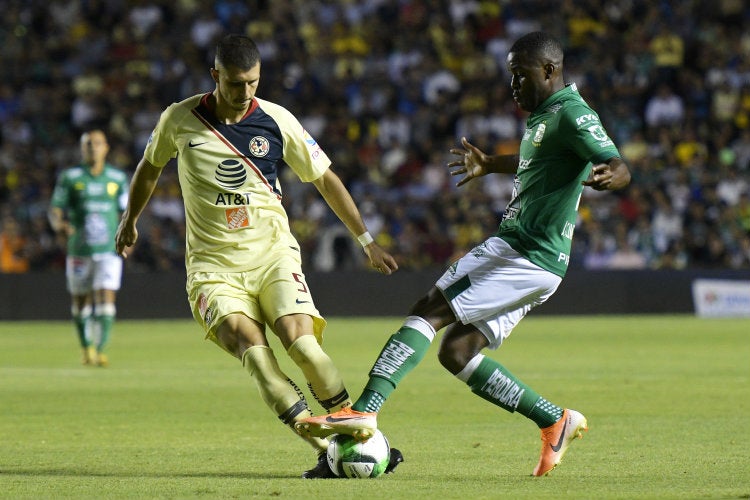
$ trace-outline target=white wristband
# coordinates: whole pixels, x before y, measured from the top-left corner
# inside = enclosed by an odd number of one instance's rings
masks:
[[[374,239],[371,234],[367,230],[366,232],[358,236],[357,239],[363,248],[364,247],[368,245],[374,241]]]

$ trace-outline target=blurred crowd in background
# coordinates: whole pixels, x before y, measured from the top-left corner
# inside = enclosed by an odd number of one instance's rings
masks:
[[[490,176],[457,189],[446,167],[462,135],[489,153],[516,152],[526,119],[511,99],[505,59],[511,43],[526,32],[545,29],[559,37],[566,47],[565,74],[599,115],[633,172],[631,187],[619,193],[584,191],[570,266],[597,269],[750,268],[750,4],[742,0],[277,0],[255,1],[231,0],[4,0],[0,32],[0,273],[64,269],[64,245],[50,230],[45,214],[57,174],[80,160],[79,135],[85,128],[102,127],[110,137],[110,162],[132,174],[161,111],[171,103],[215,88],[209,74],[216,40],[229,32],[250,34],[262,50],[262,73],[258,96],[287,106],[316,138],[355,197],[372,234],[397,257],[402,268],[419,269],[444,265],[495,231],[513,184],[509,176]],[[309,184],[302,184],[286,168],[280,176],[293,231],[302,245],[306,270],[352,269],[364,265],[362,251]],[[140,238],[125,269],[151,271],[184,269],[184,217],[175,164],[169,164],[139,225]]]

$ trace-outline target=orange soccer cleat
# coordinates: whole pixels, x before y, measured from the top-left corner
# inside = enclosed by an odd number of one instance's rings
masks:
[[[574,410],[564,409],[562,418],[554,424],[541,430],[542,445],[540,459],[532,474],[534,476],[544,476],[548,474],[560,463],[569,446],[575,438],[582,438],[582,431],[588,431],[588,426],[586,418],[580,413]]]
[[[302,419],[295,424],[296,431],[301,435],[319,437],[326,437],[332,434],[347,434],[362,442],[367,441],[374,433],[377,428],[376,413],[360,412],[347,407],[335,413]]]

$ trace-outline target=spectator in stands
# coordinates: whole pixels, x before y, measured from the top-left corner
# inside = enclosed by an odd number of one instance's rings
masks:
[[[660,19],[658,31],[649,44],[649,48],[652,54],[656,73],[656,77],[658,81],[668,84],[676,83],[679,72],[683,64],[685,51],[684,42],[681,36],[672,27],[667,19]]]
[[[682,98],[676,95],[668,83],[661,83],[658,86],[655,94],[648,100],[645,110],[645,121],[648,127],[655,128],[675,125],[681,122],[685,113],[684,104]]]
[[[6,216],[3,220],[0,229],[0,273],[6,274],[25,273],[29,271],[29,263],[28,258],[24,255],[26,238],[22,233],[19,225],[14,218],[10,216]]]

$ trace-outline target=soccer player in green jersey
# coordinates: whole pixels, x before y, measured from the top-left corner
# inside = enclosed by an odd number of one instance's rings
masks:
[[[566,85],[563,78],[563,50],[558,40],[544,33],[534,32],[521,37],[511,47],[507,60],[514,100],[524,110],[530,112],[518,155],[489,156],[463,138],[463,149],[451,150],[461,158],[448,164],[454,175],[463,175],[458,186],[490,173],[515,174],[513,193],[497,232],[450,266],[430,291],[413,306],[401,328],[390,337],[373,366],[366,387],[354,405],[331,415],[307,418],[295,426],[300,434],[319,437],[342,432],[364,441],[377,429],[377,414],[403,377],[419,363],[439,330],[446,327],[438,353],[441,364],[476,395],[509,412],[518,412],[531,420],[541,429],[542,451],[532,475],[545,476],[560,462],[571,441],[587,429],[587,420],[581,413],[550,403],[498,362],[481,354],[482,349],[497,349],[515,326],[532,308],[542,303],[554,293],[567,269],[578,206],[584,185],[597,190],[617,190],[629,184],[630,172],[593,110],[583,100],[574,84]]]
[[[105,134],[102,130],[96,129],[83,133],[80,140],[82,159],[81,164],[65,170],[59,175],[47,214],[52,229],[67,240],[66,271],[67,287],[72,299],[71,312],[83,353],[83,364],[107,366],[109,361],[105,349],[110,336],[116,313],[116,294],[121,284],[123,259],[115,252],[114,237],[121,214],[127,202],[128,186],[126,174],[105,161],[110,147]]]
[[[330,167],[332,161],[288,109],[257,97],[261,65],[259,49],[249,37],[230,34],[218,43],[213,67],[210,72],[216,86],[213,92],[197,95],[167,107],[153,131],[132,180],[129,204],[124,214],[116,236],[118,252],[125,256],[125,249],[137,242],[137,219],[148,202],[159,177],[169,160],[176,157],[186,216],[186,247],[187,293],[194,317],[206,332],[206,337],[239,360],[255,381],[262,398],[282,423],[292,429],[297,420],[313,415],[301,390],[280,368],[268,342],[267,329],[277,336],[287,354],[301,370],[312,394],[325,410],[334,411],[352,404],[338,370],[320,345],[325,321],[316,308],[301,266],[300,246],[292,234],[282,200],[279,169],[285,165],[303,181],[312,183],[335,213],[361,245],[372,266],[387,275],[397,270],[396,260],[373,241],[348,190]],[[317,465],[303,474],[305,478],[333,477],[326,460],[327,439],[304,437],[317,453]],[[394,453],[391,466],[395,466],[400,458]]]

